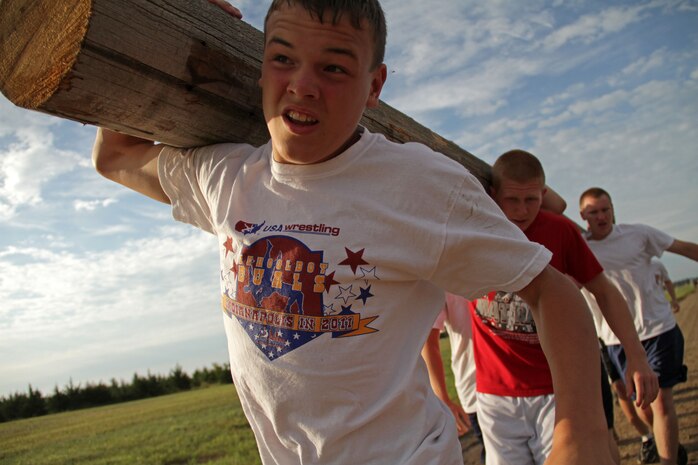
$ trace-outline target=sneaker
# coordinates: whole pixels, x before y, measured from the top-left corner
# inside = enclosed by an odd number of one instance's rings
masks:
[[[643,441],[641,447],[638,460],[638,463],[642,464],[646,464],[659,463],[659,458],[654,438],[651,438],[646,441]]]
[[[688,461],[688,455],[686,450],[684,446],[680,444],[679,445],[677,457],[677,465],[687,465]]]

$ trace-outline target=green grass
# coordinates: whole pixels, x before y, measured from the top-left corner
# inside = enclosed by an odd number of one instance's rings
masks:
[[[254,437],[241,408],[235,388],[231,385],[222,385],[154,398],[9,422],[0,424],[0,463],[4,465],[216,465],[250,465],[261,464]],[[450,363],[450,347],[448,338],[441,338],[441,349],[450,397],[457,400]]]
[[[132,402],[29,419],[0,424],[0,463],[7,465],[108,465],[182,465],[205,464],[248,465],[261,463],[252,432],[242,412],[234,387],[225,385]]]
[[[447,389],[450,399],[458,404],[459,401],[455,386],[454,375],[452,371],[450,359],[450,340],[447,336],[440,338],[440,346],[443,363]]]
[[[685,297],[687,295],[691,293],[695,290],[695,287],[692,283],[688,283],[681,286],[676,287],[675,289],[676,297],[679,301]],[[669,301],[669,298],[668,293],[666,296]]]

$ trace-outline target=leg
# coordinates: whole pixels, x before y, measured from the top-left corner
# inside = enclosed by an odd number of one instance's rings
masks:
[[[528,446],[532,455],[536,465],[543,465],[550,454],[552,447],[552,441],[555,424],[555,406],[554,395],[547,395],[525,398],[525,402],[526,410],[525,414],[529,421],[535,428],[535,434],[529,439]]]
[[[676,414],[673,398],[672,388],[661,388],[658,397],[651,405],[654,417],[654,434],[661,465],[675,465],[679,446],[678,433],[678,418]]]
[[[670,330],[655,337],[641,342],[645,348],[650,366],[658,373],[660,390],[657,398],[651,405],[654,437],[661,465],[675,465],[680,454],[678,419],[675,408],[672,389],[676,384],[687,381],[687,367],[683,365],[684,345],[684,338],[678,325]],[[683,459],[679,465],[685,465]]]
[[[521,398],[506,397],[477,393],[477,415],[487,453],[486,460],[486,465],[535,465],[532,458],[527,442],[532,433],[530,425],[524,415],[521,403]]]
[[[612,386],[614,391],[616,392],[620,408],[626,418],[641,436],[646,436],[651,432],[652,420],[652,410],[651,409],[638,410],[630,399],[628,399],[623,381],[617,379]]]

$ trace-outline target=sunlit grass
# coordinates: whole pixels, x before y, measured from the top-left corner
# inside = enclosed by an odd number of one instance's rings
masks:
[[[234,387],[225,385],[149,399],[16,421],[0,424],[0,463],[10,465],[83,465],[140,465],[231,464],[244,465],[261,463],[252,432],[242,412]]]
[[[675,291],[677,300],[681,300],[682,299],[687,295],[693,292],[694,292],[695,288],[694,284],[691,282],[675,288]],[[669,298],[668,293],[666,296],[668,300]]]

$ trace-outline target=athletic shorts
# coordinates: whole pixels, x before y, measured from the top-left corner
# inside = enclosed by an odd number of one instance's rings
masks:
[[[620,373],[616,367],[611,360],[608,354],[607,347],[600,338],[599,341],[601,348],[601,354],[603,367],[606,373],[610,379],[611,384],[621,379]]]
[[[650,367],[658,376],[660,388],[670,388],[687,380],[687,367],[683,364],[684,350],[684,340],[683,335],[678,325],[670,330],[655,337],[642,341],[642,345],[645,349]],[[607,348],[610,359],[623,375],[624,379],[627,362],[623,347],[619,345],[608,345]]]
[[[477,392],[477,417],[482,432],[486,454],[486,465],[543,465],[552,448],[552,438],[555,421],[555,404],[553,395],[545,395],[530,397],[509,397],[486,394]]]

